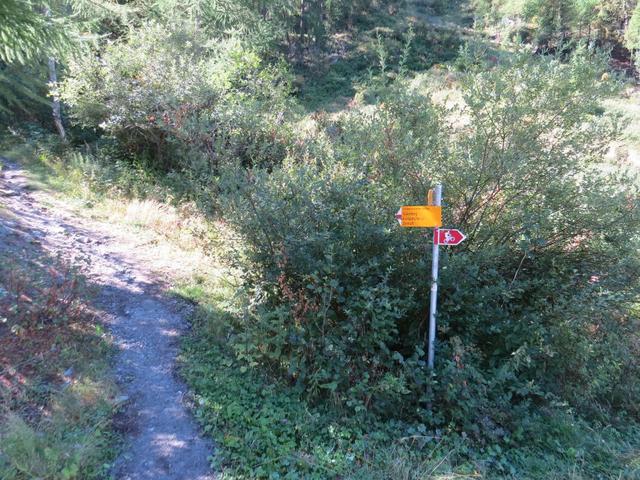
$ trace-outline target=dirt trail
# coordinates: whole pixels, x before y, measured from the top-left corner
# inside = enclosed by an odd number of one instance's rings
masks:
[[[216,478],[209,468],[208,459],[214,447],[202,438],[183,401],[186,388],[174,374],[175,360],[178,350],[177,339],[186,327],[184,319],[186,305],[162,296],[163,284],[129,238],[124,239],[119,229],[110,225],[77,217],[47,193],[31,191],[24,172],[6,159],[0,159],[7,168],[0,171],[0,204],[16,217],[17,221],[0,220],[2,227],[30,242],[37,242],[46,250],[76,263],[83,263],[89,282],[99,286],[100,291],[96,303],[120,350],[116,360],[115,373],[127,401],[126,416],[128,420],[126,445],[114,468],[114,478],[125,480],[151,479],[158,480],[208,480]]]

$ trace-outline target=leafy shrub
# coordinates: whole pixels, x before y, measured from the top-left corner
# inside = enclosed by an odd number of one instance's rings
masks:
[[[417,94],[395,92],[375,109],[350,114],[333,122],[318,116],[327,129],[309,142],[305,157],[292,158],[268,171],[254,167],[245,175],[234,169],[226,178],[229,219],[249,245],[242,255],[246,283],[253,296],[243,319],[236,323],[233,344],[238,357],[253,365],[261,365],[305,388],[310,399],[329,399],[355,413],[421,419],[432,425],[450,425],[477,438],[498,441],[513,436],[532,409],[567,402],[584,413],[617,408],[635,416],[636,406],[618,387],[625,377],[634,392],[638,384],[638,364],[628,353],[636,350],[635,319],[629,308],[637,297],[638,263],[631,254],[637,238],[627,236],[639,226],[637,194],[631,178],[600,163],[616,128],[609,118],[594,116],[599,99],[611,92],[612,86],[599,80],[604,63],[579,51],[569,62],[518,54],[488,72],[470,71],[462,83],[462,103],[444,108]],[[444,252],[437,368],[432,378],[425,373],[422,358],[428,295],[426,243],[417,232],[398,231],[393,216],[399,204],[423,203],[426,190],[438,180],[445,185],[445,224],[460,226],[470,237],[463,247]]]
[[[259,171],[246,198],[237,199],[253,210],[242,211],[243,231],[251,246],[250,255],[257,268],[251,282],[260,285],[258,295],[265,295],[265,301],[245,320],[254,327],[241,333],[236,346],[239,355],[250,360],[264,360],[285,369],[291,380],[305,385],[313,395],[322,392],[332,393],[336,401],[344,401],[346,392],[356,411],[372,406],[379,407],[378,402],[372,402],[374,392],[377,400],[407,392],[401,372],[390,373],[399,363],[390,347],[398,333],[398,322],[415,303],[410,291],[404,292],[397,286],[394,255],[389,249],[390,228],[384,224],[390,213],[383,189],[368,182],[366,176],[354,168],[332,164],[324,168],[288,163],[269,174]],[[395,254],[401,257],[408,248],[399,246]]]
[[[123,147],[132,154],[146,154],[152,158],[155,166],[165,169],[179,167],[181,158],[189,162],[195,157],[191,170],[198,171],[199,162],[205,162],[210,173],[227,156],[239,155],[248,163],[271,160],[270,149],[264,145],[278,143],[274,128],[267,128],[267,119],[272,126],[284,113],[288,78],[280,65],[267,66],[253,50],[244,47],[235,39],[219,40],[208,38],[203,31],[190,22],[161,25],[150,22],[130,31],[126,38],[107,45],[104,50],[71,63],[69,75],[62,89],[62,96],[70,108],[72,118],[79,126],[101,130],[117,138]]]

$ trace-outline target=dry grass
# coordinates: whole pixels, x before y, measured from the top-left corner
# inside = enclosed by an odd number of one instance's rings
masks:
[[[221,251],[221,245],[228,233],[224,224],[220,222],[211,222],[202,216],[193,205],[187,204],[179,208],[154,200],[142,200],[122,198],[114,198],[98,203],[90,210],[81,208],[75,210],[77,214],[99,221],[97,228],[104,227],[105,223],[111,225],[110,233],[118,237],[117,244],[125,251],[135,251],[137,256],[151,270],[163,275],[171,282],[182,281],[195,275],[213,276],[219,272],[219,259],[216,254]]]

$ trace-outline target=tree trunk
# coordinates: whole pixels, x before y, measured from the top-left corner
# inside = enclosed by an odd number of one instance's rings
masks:
[[[66,135],[62,121],[60,101],[58,95],[52,95],[52,113],[55,126],[62,140],[66,142]],[[54,88],[57,88],[57,83],[56,60],[51,55],[48,59],[49,81],[50,85]],[[43,14],[49,19],[51,18],[51,10],[45,5]]]
[[[299,17],[299,39],[298,50],[299,58],[298,60],[301,65],[303,63],[304,55],[304,47],[306,27],[305,16],[306,5],[305,4],[305,0],[301,0],[300,4]]]
[[[66,133],[62,122],[60,101],[58,96],[54,93],[52,103],[52,112],[54,123],[59,134],[62,140],[65,141],[66,139]],[[53,57],[49,57],[48,61],[49,75],[49,81],[51,85],[55,88],[57,85],[57,81],[56,62]]]

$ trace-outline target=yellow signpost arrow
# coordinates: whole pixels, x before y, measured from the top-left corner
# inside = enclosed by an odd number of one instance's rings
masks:
[[[442,224],[442,217],[441,206],[425,205],[419,205],[417,206],[402,206],[396,214],[395,218],[396,218],[402,227],[416,227],[427,228],[440,227]]]

